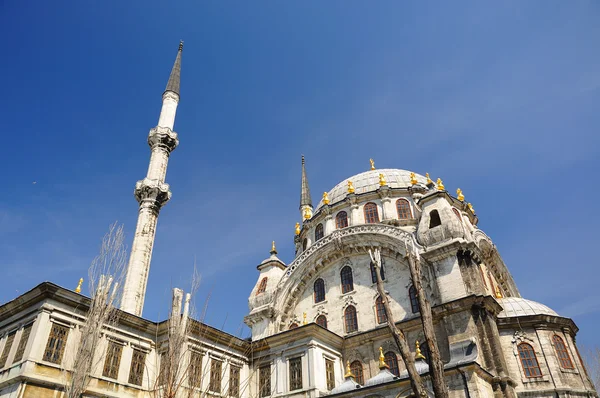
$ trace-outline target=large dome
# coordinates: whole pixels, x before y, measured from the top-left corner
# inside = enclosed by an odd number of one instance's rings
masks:
[[[376,169],[361,173],[348,178],[342,181],[331,190],[328,193],[330,204],[336,203],[345,199],[348,194],[347,187],[347,182],[351,180],[355,189],[355,194],[360,194],[375,191],[379,188],[379,174],[384,174],[387,185],[392,188],[407,188],[411,186],[410,177],[411,172],[399,169]],[[418,181],[424,184],[426,183],[426,178],[420,174],[415,174]],[[317,207],[317,210],[323,207],[322,198]]]
[[[559,316],[555,311],[543,304],[534,301],[516,297],[509,297],[507,298],[498,299],[499,304],[503,307],[503,311],[498,314],[498,318],[504,318],[535,315],[544,315]]]

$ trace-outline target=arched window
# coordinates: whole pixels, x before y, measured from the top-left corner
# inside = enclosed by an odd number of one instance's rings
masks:
[[[561,367],[567,369],[573,369],[574,367],[569,354],[562,338],[558,335],[554,335],[552,340],[553,340],[554,347],[558,357]]]
[[[533,348],[530,344],[526,343],[520,343],[518,346],[518,350],[519,356],[523,369],[524,373],[526,377],[538,377],[542,376],[542,375],[536,355]]]
[[[324,231],[323,224],[318,224],[315,230],[315,241],[317,241],[323,238],[324,234]]]
[[[364,383],[364,378],[363,367],[362,363],[358,360],[354,360],[350,365],[350,369],[352,373],[353,373],[355,377],[355,381],[359,384],[363,385]]]
[[[308,248],[307,247],[308,242],[306,238],[303,240],[302,247],[302,251],[304,251]]]
[[[374,264],[372,263],[370,263],[370,269],[371,273],[372,283],[376,283],[377,282],[377,278]],[[382,258],[380,269],[380,275],[382,280],[385,280],[385,276],[384,263]]]
[[[336,216],[336,228],[339,229],[343,228],[348,227],[348,217],[346,212],[344,211],[340,211]]]
[[[344,314],[346,333],[350,333],[354,332],[358,330],[357,320],[357,316],[355,307],[350,305],[345,309]]]
[[[460,220],[458,221],[462,221],[462,218],[459,211],[455,208],[452,208],[452,209],[454,213],[457,217]]]
[[[263,293],[266,291],[267,282],[268,278],[267,277],[263,277],[261,281],[257,290],[256,295]]]
[[[348,266],[344,266],[346,267],[343,267],[340,274],[341,278],[342,289],[342,293],[347,293],[354,290],[353,283],[353,278],[352,269]]]
[[[321,302],[325,300],[325,287],[323,279],[319,278],[314,283],[314,302],[317,303]]]
[[[376,300],[376,310],[377,320],[378,324],[381,324],[387,322],[387,317],[384,305],[382,296],[378,296]]]
[[[396,206],[399,220],[400,219],[410,219],[412,218],[412,214],[409,202],[405,199],[401,198],[396,201]]]
[[[433,228],[441,225],[441,220],[439,214],[437,210],[433,210],[429,213],[430,219],[429,224],[429,228]]]
[[[317,317],[316,322],[318,325],[326,329],[327,329],[327,319],[325,315],[321,315]]]
[[[409,289],[409,295],[412,313],[416,313],[420,312],[420,307],[417,295],[417,293],[416,289],[412,284]]]
[[[395,353],[391,351],[390,351],[385,354],[384,359],[385,357],[385,363],[388,365],[390,372],[396,376],[399,376],[399,371],[397,357]]]
[[[380,221],[379,218],[377,206],[376,204],[370,202],[366,204],[365,203],[364,210],[365,222],[368,223],[377,223]]]
[[[297,328],[298,328],[299,325],[296,323],[292,323],[289,327],[290,330]]]

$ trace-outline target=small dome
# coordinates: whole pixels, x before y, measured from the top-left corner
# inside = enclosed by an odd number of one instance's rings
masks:
[[[365,382],[365,387],[368,386],[372,386],[389,382],[397,379],[399,378],[392,373],[386,368],[382,368],[379,373]]]
[[[356,390],[357,388],[361,388],[361,385],[356,382],[352,377],[347,377],[345,381],[343,383],[331,390],[330,394],[334,394],[347,392]]]
[[[348,188],[347,182],[351,180],[355,189],[355,194],[361,194],[375,191],[380,188],[379,181],[379,174],[383,174],[385,178],[388,187],[393,188],[407,188],[411,186],[410,177],[411,172],[399,169],[376,169],[361,173],[348,178],[339,183],[328,193],[330,204],[336,203],[345,199],[348,194],[347,188]],[[426,178],[420,174],[415,174],[417,180],[421,183],[426,184]],[[316,211],[323,206],[322,199],[317,206]]]
[[[505,318],[536,315],[544,315],[559,316],[555,311],[545,305],[534,301],[516,297],[509,297],[507,298],[497,299],[498,303],[504,308],[498,315],[499,318]]]

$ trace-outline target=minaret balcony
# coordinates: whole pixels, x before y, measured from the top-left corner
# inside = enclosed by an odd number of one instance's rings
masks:
[[[164,149],[169,153],[171,152],[178,146],[179,142],[177,133],[173,131],[167,127],[156,126],[150,130],[148,137],[148,142],[149,146],[153,149],[157,147]]]
[[[168,202],[172,194],[170,190],[169,184],[156,180],[146,178],[137,182],[135,187],[134,194],[139,204],[147,203],[154,206],[155,206],[159,209]]]

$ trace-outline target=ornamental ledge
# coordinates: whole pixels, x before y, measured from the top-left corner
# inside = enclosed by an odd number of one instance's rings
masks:
[[[161,207],[168,202],[172,195],[169,185],[158,180],[154,180],[146,178],[137,182],[135,187],[134,194],[138,203],[147,202],[153,202],[154,205]]]
[[[168,127],[156,126],[150,130],[148,137],[148,142],[149,146],[153,149],[157,147],[163,149],[164,149],[170,153],[178,146],[179,142],[177,133],[173,131]]]

